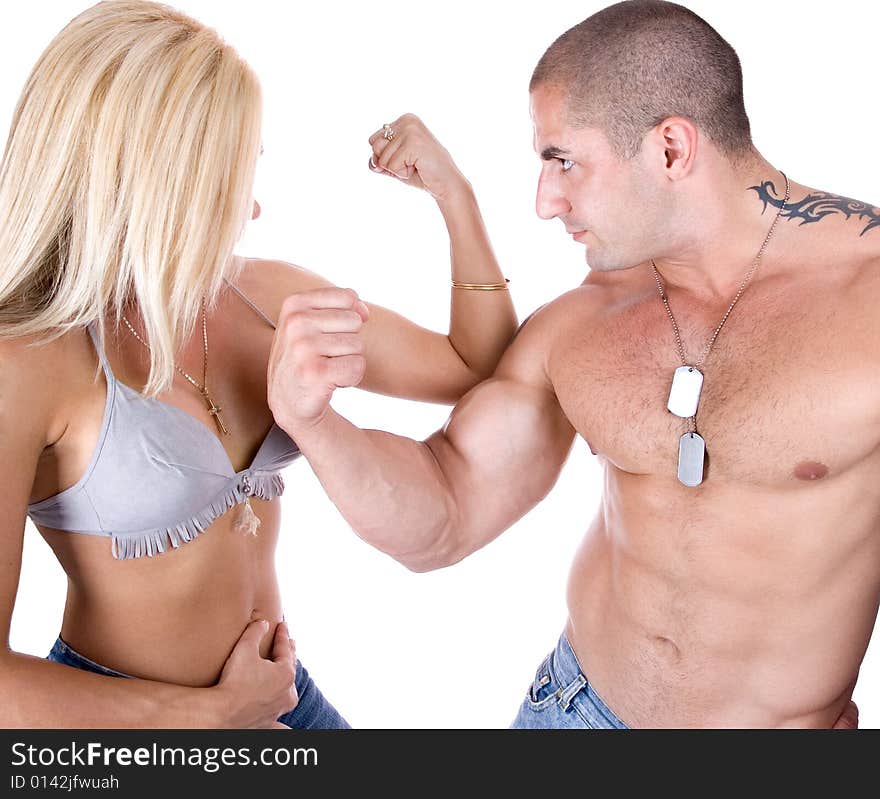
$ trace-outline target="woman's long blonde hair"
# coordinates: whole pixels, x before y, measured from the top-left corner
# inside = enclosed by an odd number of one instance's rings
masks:
[[[48,45],[31,72],[15,110],[0,170],[0,338],[35,336],[35,343],[49,342],[72,328],[96,321],[102,338],[110,312],[118,325],[126,305],[136,299],[151,348],[150,376],[144,393],[154,395],[170,387],[174,372],[174,354],[194,331],[200,318],[202,297],[213,308],[225,278],[236,278],[233,249],[251,215],[253,181],[261,144],[262,99],[258,79],[249,65],[213,30],[169,6],[144,0],[107,0],[77,15]]]

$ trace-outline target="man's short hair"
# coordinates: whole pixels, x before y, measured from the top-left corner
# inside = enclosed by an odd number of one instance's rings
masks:
[[[741,64],[735,51],[708,23],[684,6],[661,0],[628,0],[603,9],[561,35],[547,50],[534,70],[529,91],[541,86],[556,86],[567,93],[569,122],[577,127],[592,126],[603,130],[620,156],[630,158],[639,152],[644,134],[670,115],[689,118],[717,147],[735,161],[752,150],[749,120],[744,107]]]

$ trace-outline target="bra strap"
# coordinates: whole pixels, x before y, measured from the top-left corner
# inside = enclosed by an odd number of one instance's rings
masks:
[[[260,308],[235,285],[227,279],[225,277],[224,280],[234,291],[248,305],[270,325],[274,329],[276,328],[276,324]]]
[[[106,373],[111,379],[115,379],[104,350],[104,348],[97,331],[95,322],[92,321],[87,324],[87,329],[92,340],[102,366]]]

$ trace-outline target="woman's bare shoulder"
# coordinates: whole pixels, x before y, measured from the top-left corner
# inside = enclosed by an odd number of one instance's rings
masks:
[[[287,262],[273,259],[247,258],[244,266],[237,280],[238,287],[271,317],[277,319],[284,301],[289,295],[313,289],[332,286],[332,283],[319,275],[303,267]]]
[[[63,432],[66,423],[64,419],[65,392],[63,387],[69,383],[71,356],[71,348],[76,346],[74,332],[69,332],[49,342],[39,343],[35,336],[0,340],[0,419],[14,426],[29,439],[42,439],[45,446],[51,445]],[[4,425],[4,436],[12,431]]]

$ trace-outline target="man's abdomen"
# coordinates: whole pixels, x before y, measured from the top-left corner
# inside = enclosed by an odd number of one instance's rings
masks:
[[[648,477],[609,479],[610,494],[575,556],[568,583],[569,638],[587,678],[623,722],[636,727],[705,727],[832,726],[848,700],[876,617],[880,579],[880,542],[870,508],[847,507],[846,522],[835,509],[817,513],[814,504],[806,514],[798,497],[761,497],[720,485],[693,496],[692,513],[662,513],[676,507]]]

